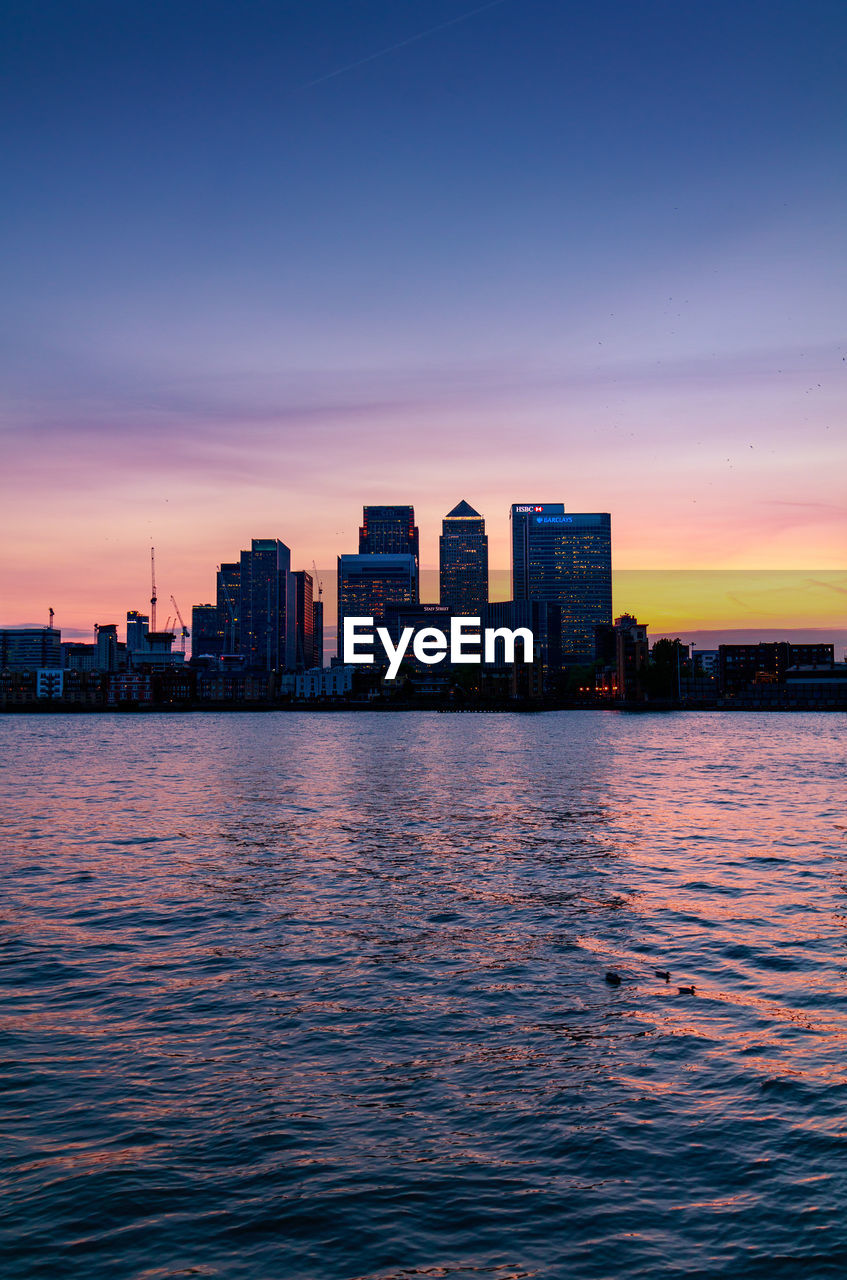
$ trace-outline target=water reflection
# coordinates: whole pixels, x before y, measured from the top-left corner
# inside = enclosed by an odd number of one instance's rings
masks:
[[[843,1150],[847,1013],[844,961],[845,826],[832,798],[844,764],[840,717],[778,716],[708,716],[631,717],[577,713],[539,716],[339,715],[9,718],[0,725],[8,820],[3,878],[3,1075],[11,1144],[5,1189],[15,1227],[8,1237],[18,1275],[57,1275],[61,1259],[88,1277],[196,1274],[255,1277],[544,1276],[834,1274],[847,1252]]]

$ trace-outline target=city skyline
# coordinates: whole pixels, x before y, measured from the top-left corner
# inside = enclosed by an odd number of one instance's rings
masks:
[[[843,247],[845,93],[839,51],[847,22],[842,6],[713,5],[703,11],[655,3],[590,10],[538,0],[468,6],[449,0],[412,4],[240,6],[237,11],[184,2],[163,11],[93,2],[83,14],[74,6],[17,6],[3,17],[4,139],[10,177],[4,240],[3,472],[0,535],[11,549],[0,591],[5,625],[39,623],[51,605],[68,628],[84,629],[147,598],[145,548],[156,544],[167,580],[180,602],[209,600],[208,558],[259,535],[286,538],[300,566],[327,566],[354,549],[357,493],[365,503],[414,503],[422,533],[421,570],[435,569],[445,503],[465,495],[487,516],[491,570],[508,568],[507,511],[516,494],[563,492],[571,509],[614,513],[616,570],[833,571],[845,569]],[[708,593],[684,621],[747,624],[750,608],[726,598],[718,620]],[[809,625],[806,606],[785,601],[784,625]]]

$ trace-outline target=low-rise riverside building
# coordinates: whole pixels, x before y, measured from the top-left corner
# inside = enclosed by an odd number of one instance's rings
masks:
[[[329,667],[318,667],[296,674],[295,696],[297,700],[312,700],[349,697],[353,689],[354,674],[361,669],[352,664],[336,664]]]

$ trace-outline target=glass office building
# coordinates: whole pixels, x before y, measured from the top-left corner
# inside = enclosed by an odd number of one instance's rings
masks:
[[[444,518],[439,543],[440,577],[440,602],[457,615],[478,616],[488,601],[488,541],[483,517],[463,500]]]
[[[232,655],[238,652],[240,636],[239,615],[240,608],[241,568],[240,562],[221,563],[217,573],[216,594],[217,627],[220,640],[220,653]]]
[[[375,626],[383,624],[388,606],[416,604],[418,600],[418,578],[417,561],[412,554],[361,554],[338,556],[338,627],[337,652],[339,657],[343,656],[343,620],[345,616],[373,617]]]
[[[293,572],[289,577],[288,653],[286,665],[290,669],[301,670],[315,666],[313,580],[309,572],[302,570]]]
[[[561,605],[562,661],[567,662],[593,661],[595,653],[595,627],[612,623],[611,536],[609,513],[586,514],[566,513],[562,503],[513,504],[511,508],[512,599],[542,600]]]
[[[290,549],[278,539],[253,539],[250,551],[241,551],[240,570],[239,651],[250,665],[268,670],[277,670],[287,665],[287,626],[290,562]]]
[[[363,506],[363,523],[359,530],[359,555],[371,554],[412,555],[415,561],[416,571],[419,566],[419,530],[415,523],[414,507],[409,505],[379,506]]]

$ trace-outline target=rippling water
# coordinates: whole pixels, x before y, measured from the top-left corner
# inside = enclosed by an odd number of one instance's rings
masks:
[[[2,902],[3,1275],[117,1280],[185,1276],[262,1280],[386,1280],[403,1277],[841,1277],[847,1274],[847,1030],[844,716],[622,715],[574,712],[542,715],[332,714],[5,717],[0,724],[4,810]]]

